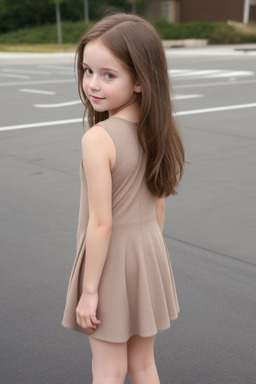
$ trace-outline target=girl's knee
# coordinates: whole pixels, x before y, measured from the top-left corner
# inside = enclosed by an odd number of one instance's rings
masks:
[[[155,366],[154,349],[154,339],[147,338],[140,338],[136,337],[128,343],[127,359],[128,361],[128,370],[129,374],[134,373],[141,371],[146,371],[154,366]]]
[[[121,380],[124,379],[127,373],[127,363],[118,361],[120,362],[110,361],[112,362],[108,362],[108,364],[102,367],[102,374],[107,378],[111,378],[120,379],[120,383],[121,382],[123,382]]]
[[[93,369],[93,383],[98,384],[109,383],[118,384],[122,384],[124,383],[127,372],[127,365],[120,366],[120,365],[112,363],[113,364],[103,365],[105,364],[101,365],[102,366],[97,368],[99,369]]]
[[[145,358],[141,357],[138,361],[138,359],[134,359],[132,358],[128,359],[128,366],[127,368],[129,376],[131,377],[136,374],[140,372],[145,372],[155,369],[155,361],[153,357],[149,358]]]

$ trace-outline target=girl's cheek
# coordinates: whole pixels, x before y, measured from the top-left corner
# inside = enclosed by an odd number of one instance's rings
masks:
[[[88,89],[87,83],[85,79],[83,79],[82,83],[82,87],[85,93],[87,92],[87,87]]]

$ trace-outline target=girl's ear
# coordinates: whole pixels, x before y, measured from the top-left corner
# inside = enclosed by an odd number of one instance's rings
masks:
[[[141,86],[137,83],[136,82],[134,91],[137,93],[141,93],[142,91]]]

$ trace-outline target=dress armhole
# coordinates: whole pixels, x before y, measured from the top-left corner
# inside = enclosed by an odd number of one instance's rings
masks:
[[[111,174],[113,174],[115,172],[117,164],[117,159],[119,154],[118,147],[115,140],[114,139],[111,133],[105,126],[101,125],[101,123],[98,123],[97,126],[99,126],[103,128],[107,133],[111,139],[114,145],[116,154],[115,159],[115,161],[111,170]]]

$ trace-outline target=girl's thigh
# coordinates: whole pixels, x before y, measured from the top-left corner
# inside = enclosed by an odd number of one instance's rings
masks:
[[[134,336],[128,341],[127,345],[128,367],[128,373],[132,384],[160,384],[159,378],[155,362],[154,353],[154,346],[155,336],[151,337],[143,338],[138,336]]]
[[[94,378],[99,376],[108,378],[115,377],[125,378],[127,371],[127,343],[111,343],[95,339],[93,337],[89,337],[92,354],[92,366],[93,374]]]
[[[127,352],[128,366],[128,370],[136,371],[144,369],[153,364],[155,364],[154,352],[154,348],[155,336],[147,337],[134,336],[129,339],[127,346]]]

